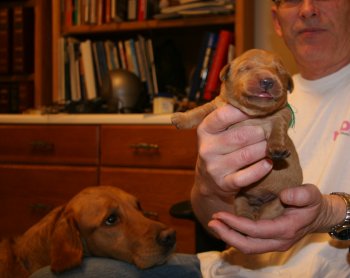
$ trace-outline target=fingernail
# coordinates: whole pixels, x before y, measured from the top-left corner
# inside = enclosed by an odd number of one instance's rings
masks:
[[[265,169],[270,170],[273,166],[273,161],[271,159],[267,158],[264,160],[263,166]]]

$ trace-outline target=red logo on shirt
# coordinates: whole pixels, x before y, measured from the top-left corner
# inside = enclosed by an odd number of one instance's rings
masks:
[[[339,135],[345,135],[350,136],[350,121],[346,121],[346,120],[342,122],[341,127],[339,130],[340,131],[335,131],[334,133],[333,140],[336,141],[336,139],[337,139]]]

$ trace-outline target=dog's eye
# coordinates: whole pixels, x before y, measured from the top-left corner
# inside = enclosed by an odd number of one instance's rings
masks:
[[[117,222],[118,224],[119,219],[118,215],[114,213],[110,215],[109,215],[105,221],[105,223],[107,226],[111,226],[116,224]]]

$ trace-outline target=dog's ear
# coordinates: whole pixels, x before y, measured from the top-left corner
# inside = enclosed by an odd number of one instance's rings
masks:
[[[221,81],[225,81],[227,79],[230,69],[230,64],[228,64],[224,66],[220,72],[220,79]]]
[[[60,218],[57,222],[52,235],[51,240],[51,270],[54,272],[61,272],[75,267],[80,265],[82,261],[83,255],[83,248],[78,228],[74,220],[72,213],[64,212]]]

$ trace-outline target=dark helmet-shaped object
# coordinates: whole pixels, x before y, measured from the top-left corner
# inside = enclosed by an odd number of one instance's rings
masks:
[[[117,69],[109,72],[108,80],[104,80],[103,98],[107,103],[109,112],[128,113],[133,113],[141,93],[142,88],[142,84],[138,76],[131,72],[123,69]]]

